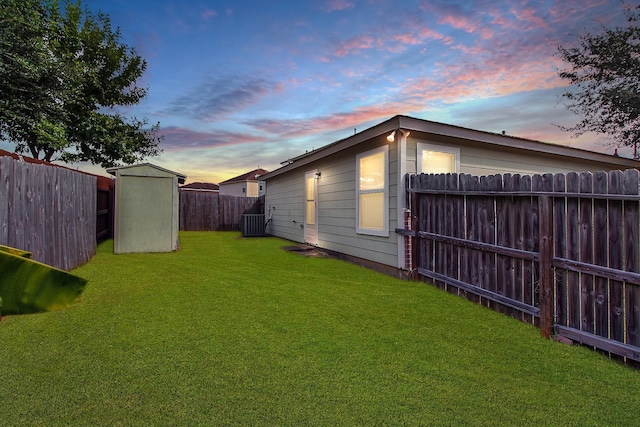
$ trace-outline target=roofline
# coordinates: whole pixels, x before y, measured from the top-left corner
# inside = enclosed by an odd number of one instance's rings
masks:
[[[253,170],[221,182],[217,185],[227,184],[247,182],[257,182],[262,181],[261,177],[269,173],[260,174],[256,174],[253,172],[263,171],[267,171],[261,168]],[[256,175],[259,177],[255,178]]]
[[[340,151],[350,148],[363,142],[393,131],[399,127],[399,123],[398,118],[401,116],[395,116],[393,118],[355,134],[347,138],[339,140],[325,146],[299,156],[289,159],[289,163],[261,177],[264,181],[268,179],[318,160]]]
[[[110,175],[115,175],[118,170],[128,169],[136,167],[147,166],[167,173],[175,175],[178,177],[179,184],[183,184],[186,180],[186,175],[177,172],[149,163],[142,163],[140,164],[128,165],[117,167],[107,168],[106,170]]]
[[[289,159],[289,163],[261,177],[266,180],[306,165],[340,151],[345,150],[367,140],[401,129],[485,143],[499,147],[513,148],[573,158],[577,158],[619,166],[627,166],[631,168],[640,168],[640,161],[563,145],[478,130],[400,115],[398,115],[352,136],[332,143],[320,148],[296,157]]]
[[[261,177],[266,175],[268,174],[263,174],[265,175],[260,175],[260,179],[238,179],[232,178],[232,179],[220,182],[218,185],[230,184],[234,183],[253,182],[257,182],[262,181]]]

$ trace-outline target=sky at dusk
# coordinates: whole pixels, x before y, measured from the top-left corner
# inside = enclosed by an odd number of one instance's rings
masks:
[[[122,32],[123,40],[148,61],[148,69],[140,83],[149,88],[148,98],[125,113],[161,124],[163,154],[147,161],[188,176],[187,182],[203,181],[216,183],[259,167],[273,171],[284,160],[354,134],[398,114],[488,131],[612,153],[614,149],[598,143],[604,137],[589,135],[576,139],[554,125],[572,125],[580,119],[564,108],[559,97],[567,83],[557,77],[558,68],[563,67],[555,46],[575,42],[578,35],[598,31],[604,26],[626,25],[620,0],[463,1],[365,0],[256,0],[252,1],[82,0],[92,10],[107,13]]]

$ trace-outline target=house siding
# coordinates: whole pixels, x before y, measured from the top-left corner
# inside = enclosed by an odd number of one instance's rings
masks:
[[[427,139],[410,138],[408,142],[407,155],[407,164],[408,173],[417,173],[418,169],[417,160],[417,143],[437,144],[437,145],[460,148],[460,168],[459,173],[465,173],[480,176],[509,173],[527,175],[563,172],[561,173],[603,170],[610,170],[611,166],[604,165],[599,162],[595,162],[574,157],[563,157],[551,154],[528,152],[514,148],[500,147],[496,148],[483,144],[483,145],[469,141],[461,141],[451,142],[437,138]]]
[[[268,182],[266,190],[265,205],[267,217],[271,219],[267,230],[269,234],[293,241],[300,242],[304,241],[304,231],[302,227],[304,219],[304,171],[295,171],[290,174],[277,177]]]
[[[397,152],[395,143],[389,144],[389,164],[387,177],[389,184],[389,236],[375,236],[356,233],[356,155],[387,143],[385,139],[378,138],[370,142],[344,151],[328,160],[324,159],[302,167],[290,173],[272,178],[267,183],[265,205],[272,218],[269,233],[273,235],[298,242],[304,242],[303,224],[304,218],[304,172],[316,169],[322,173],[318,181],[318,247],[392,266],[397,265],[397,237],[393,231],[397,225],[396,215],[397,175]]]

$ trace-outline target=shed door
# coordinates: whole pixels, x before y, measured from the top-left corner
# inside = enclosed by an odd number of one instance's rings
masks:
[[[137,252],[168,252],[174,250],[173,235],[173,190],[174,182],[172,177],[128,176],[120,176],[116,191],[116,234],[114,244],[116,248],[116,253]]]
[[[317,190],[318,186],[316,176],[316,171],[311,171],[306,173],[305,174],[305,209],[304,232],[304,239],[306,243],[316,245],[318,244],[317,223],[318,204],[317,201]]]

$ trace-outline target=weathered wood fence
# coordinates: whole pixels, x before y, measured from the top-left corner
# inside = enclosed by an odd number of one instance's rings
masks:
[[[412,237],[412,266],[417,273],[440,287],[465,296],[482,304],[539,326],[545,336],[556,334],[640,362],[640,173],[636,170],[525,176],[507,174],[482,177],[452,174],[407,176],[411,201],[412,231],[396,230]]]
[[[96,177],[68,169],[39,164],[32,164],[6,157],[0,157],[0,244],[14,247],[31,252],[34,260],[45,263],[64,270],[70,270],[89,261],[96,251]]]
[[[251,209],[258,201],[259,197],[242,197],[223,195],[212,192],[188,190],[179,190],[179,229],[182,231],[219,231],[240,230],[241,217],[244,212]]]

